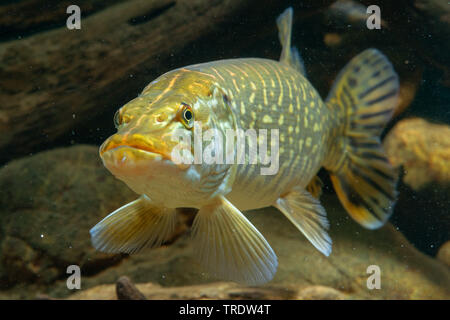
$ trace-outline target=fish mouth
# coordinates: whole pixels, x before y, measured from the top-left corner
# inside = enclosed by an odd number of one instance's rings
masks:
[[[125,145],[121,145],[104,151],[100,151],[100,155],[103,159],[114,156],[114,158],[125,160],[125,159],[132,160],[136,162],[139,160],[162,160],[164,156],[159,153],[132,146]]]
[[[124,181],[128,184],[129,181],[134,179],[137,177],[150,177],[160,170],[153,172],[155,168],[159,168],[165,163],[161,154],[127,145],[114,145],[116,146],[105,148],[100,147],[100,156],[104,166],[117,178]]]
[[[101,159],[105,167],[117,177],[120,179],[120,177],[140,176],[148,174],[148,170],[159,163],[163,163],[163,156],[158,153],[140,149],[131,146],[121,145],[100,152]]]
[[[163,148],[157,148],[155,142],[151,141],[145,141],[141,138],[142,139],[125,139],[120,136],[112,136],[104,142],[101,146],[99,150],[100,157],[104,157],[106,154],[119,153],[124,153],[126,152],[134,156],[134,160],[138,160],[140,155],[144,159],[149,160],[150,158],[161,159],[170,159],[166,153]]]
[[[155,152],[150,148],[144,148],[139,145],[130,145],[123,144],[119,145],[109,146],[104,148],[102,144],[100,148],[100,156],[105,167],[118,178],[124,181],[134,176],[145,176],[149,178],[152,176],[164,174],[164,173],[169,174],[175,172],[172,170],[186,170],[191,165],[174,163],[171,158],[160,152]]]
[[[124,168],[128,166],[134,168],[142,166],[145,167],[151,162],[163,162],[172,164],[179,169],[185,170],[190,167],[190,163],[178,163],[172,159],[171,150],[174,150],[166,143],[158,139],[154,139],[140,135],[134,135],[130,136],[115,134],[109,138],[100,146],[99,153],[105,165],[112,167]]]
[[[148,148],[142,148],[141,146],[127,145],[119,145],[114,147],[106,149],[100,149],[100,155],[102,158],[110,154],[116,153],[117,155],[120,153],[126,153],[124,152],[134,155],[139,155],[143,156],[142,159],[148,159],[152,158],[159,159],[167,158],[162,154]],[[135,157],[135,160],[137,160],[141,157]]]

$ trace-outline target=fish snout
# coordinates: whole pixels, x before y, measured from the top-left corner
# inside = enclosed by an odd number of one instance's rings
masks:
[[[156,137],[152,137],[146,136],[142,134],[136,133],[128,133],[124,134],[115,134],[110,137],[101,145],[99,150],[100,156],[103,156],[106,152],[115,150],[116,151],[123,148],[139,150],[143,153],[149,153],[158,154],[164,157],[170,153],[168,149],[167,143]]]

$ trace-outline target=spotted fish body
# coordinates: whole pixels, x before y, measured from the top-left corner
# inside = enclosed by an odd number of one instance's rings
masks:
[[[228,199],[240,209],[245,210],[270,206],[278,199],[280,195],[294,186],[305,187],[315,175],[324,162],[332,140],[331,129],[338,124],[333,119],[333,114],[323,102],[317,92],[299,70],[286,63],[265,59],[250,58],[225,60],[188,67],[184,70],[198,71],[211,76],[226,96],[231,109],[235,116],[239,128],[244,130],[251,129],[275,129],[279,131],[279,161],[280,167],[276,175],[261,175],[261,164],[254,165],[248,164],[238,166],[237,175]]]
[[[320,181],[316,175],[321,166],[328,170],[338,197],[350,216],[364,227],[374,229],[383,225],[390,216],[395,200],[396,176],[381,147],[379,135],[393,114],[398,94],[398,78],[387,58],[375,49],[369,49],[352,59],[340,73],[325,102],[306,78],[303,65],[297,50],[290,46],[293,9],[287,9],[277,21],[282,49],[280,61],[255,58],[224,60],[188,66],[168,72],[150,83],[137,98],[120,108],[115,117],[118,132],[106,140],[100,148],[100,155],[106,168],[139,195],[138,199],[114,211],[91,229],[92,244],[100,251],[134,253],[145,247],[160,245],[173,233],[179,206],[199,208],[192,226],[197,258],[208,272],[220,278],[255,285],[270,281],[275,274],[278,262],[275,253],[263,236],[240,211],[275,205],[318,250],[327,256],[331,253],[332,242],[327,232],[329,225],[325,210],[318,199],[320,192]],[[260,174],[267,165],[259,153],[255,164],[246,152],[243,163],[213,162],[175,162],[174,151],[181,150],[192,159],[196,157],[196,151],[212,147],[226,150],[225,141],[216,140],[195,142],[195,135],[212,128],[225,137],[228,130],[266,129],[270,147],[278,142],[279,149],[269,151],[269,156],[276,156],[276,170],[270,174]],[[188,138],[182,142],[176,139],[180,130]],[[272,141],[270,136],[278,131],[278,140]],[[245,136],[246,145],[253,143],[249,136]]]

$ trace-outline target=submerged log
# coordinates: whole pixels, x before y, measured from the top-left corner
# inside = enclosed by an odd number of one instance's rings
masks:
[[[146,300],[146,298],[136,287],[127,276],[122,276],[117,280],[116,285],[116,291],[117,299],[122,300]]]
[[[275,21],[276,17],[288,6],[294,6],[293,42],[304,57],[309,79],[324,98],[337,73],[349,59],[368,47],[377,47],[389,57],[400,75],[402,86],[402,109],[408,107],[421,83],[422,71],[430,67],[443,71],[442,85],[449,85],[448,68],[445,64],[445,37],[448,33],[448,6],[426,4],[439,2],[434,0],[398,1],[380,0],[384,24],[382,29],[376,31],[363,28],[349,28],[347,23],[342,27],[325,12],[334,0],[275,1],[267,0],[158,0],[148,1],[144,0],[78,1],[81,11],[81,30],[70,30],[65,27],[67,16],[66,9],[70,1],[56,1],[26,0],[0,5],[0,164],[20,156],[52,147],[79,143],[100,144],[113,129],[112,117],[116,109],[133,98],[151,81],[162,73],[184,65],[226,58],[254,56],[277,59],[280,53]],[[410,30],[420,24],[420,34]],[[359,24],[365,19],[362,5]],[[363,1],[365,7],[371,2]]]
[[[260,17],[282,11],[286,4],[267,1],[263,7],[257,0],[246,1],[236,0],[217,1],[203,0],[153,0],[132,0],[113,5],[88,16],[83,17],[84,7],[81,3],[81,30],[69,30],[64,26],[0,44],[0,131],[0,161],[4,162],[17,155],[39,150],[73,129],[81,126],[109,108],[111,112],[138,94],[142,88],[158,75],[183,64],[174,60],[173,55],[185,62],[199,62],[198,58],[183,50],[195,40],[219,31],[228,37],[227,41],[231,43],[233,35],[226,35],[225,23],[233,23],[233,18],[238,17],[240,21],[244,19],[241,15],[249,12]],[[270,21],[271,30],[275,30],[275,21]],[[64,20],[70,15],[64,14]]]
[[[179,300],[208,300],[212,299],[217,300],[223,299],[230,300],[265,300],[274,299],[278,300],[283,299],[304,299],[302,295],[297,295],[299,290],[297,288],[281,286],[263,287],[249,287],[230,282],[217,282],[195,285],[164,287],[156,283],[151,282],[133,285],[128,278],[126,286],[134,286],[129,292],[125,294],[116,292],[119,285],[119,281],[115,286],[111,284],[100,285],[76,293],[67,298],[70,300],[111,300],[120,299],[140,300],[144,299],[153,300]],[[326,299],[331,297],[322,297]],[[125,277],[121,277],[122,281]]]

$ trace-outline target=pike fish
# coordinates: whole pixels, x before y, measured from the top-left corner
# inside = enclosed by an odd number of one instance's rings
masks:
[[[175,227],[177,216],[176,207],[198,208],[192,227],[195,254],[206,271],[219,278],[252,285],[264,284],[274,278],[278,263],[277,256],[265,238],[243,214],[245,210],[274,206],[326,257],[332,252],[332,242],[327,232],[329,225],[325,210],[319,200],[321,183],[316,174],[322,166],[328,171],[338,197],[349,215],[365,228],[374,229],[381,227],[391,215],[396,196],[396,175],[382,149],[379,136],[392,115],[398,99],[399,83],[397,75],[388,59],[376,49],[367,49],[352,59],[339,74],[327,98],[323,100],[308,80],[298,50],[291,46],[292,8],[288,8],[276,19],[282,48],[280,61],[256,58],[229,59],[187,66],[164,74],[146,86],[140,95],[120,108],[113,118],[118,131],[101,145],[99,152],[104,165],[113,175],[127,184],[139,197],[108,215],[90,230],[93,246],[100,251],[134,253],[145,247],[158,246],[170,237]],[[257,163],[252,163],[246,153],[243,163],[181,163],[173,160],[174,149],[181,143],[173,137],[180,130],[194,141],[196,130],[214,129],[225,135],[225,130],[278,129],[278,147],[277,154],[278,170],[273,174],[260,174],[264,164],[259,154]],[[183,150],[193,157],[196,148],[224,143],[212,140],[186,146]]]

